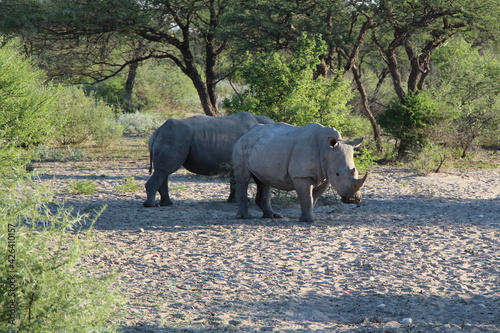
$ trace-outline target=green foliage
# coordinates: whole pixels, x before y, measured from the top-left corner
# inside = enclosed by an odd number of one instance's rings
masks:
[[[452,125],[456,134],[449,140],[449,144],[458,147],[462,150],[462,157],[466,156],[467,152],[477,143],[494,143],[500,134],[500,57],[487,47],[480,48],[474,46],[462,39],[454,39],[446,46],[436,51],[435,58],[437,74],[433,82],[435,87],[432,92],[435,96],[456,110],[458,115]]]
[[[154,115],[146,113],[138,112],[133,113],[128,113],[120,114],[117,121],[124,127],[124,132],[140,135],[148,135],[150,134],[161,125],[163,121],[158,117]]]
[[[57,109],[59,134],[56,139],[61,145],[77,145],[89,140],[92,140],[102,147],[113,142],[120,138],[123,132],[123,127],[118,124],[115,119],[115,112],[110,106],[100,100],[90,96],[86,96],[82,89],[75,87],[68,87],[60,97]]]
[[[122,109],[126,93],[125,90],[125,80],[121,76],[117,76],[94,85],[88,85],[84,87],[84,91],[85,91],[87,95],[92,95],[117,109]]]
[[[180,110],[199,109],[200,105],[200,101],[196,91],[191,80],[176,67],[165,61],[148,61],[139,67],[134,88],[134,100],[139,110],[152,110],[162,112],[177,112]]]
[[[110,324],[111,320],[117,322],[118,309],[123,303],[121,294],[116,290],[116,276],[112,274],[103,274],[97,271],[95,267],[84,263],[84,259],[90,257],[99,249],[91,229],[85,233],[73,231],[79,225],[87,220],[88,216],[76,216],[69,210],[53,202],[51,190],[38,186],[28,179],[16,181],[15,186],[4,187],[4,182],[0,179],[0,200],[1,204],[0,215],[0,290],[0,331],[5,332],[115,332],[117,328]]]
[[[366,172],[370,170],[371,166],[373,166],[378,158],[378,152],[374,140],[368,144],[364,143],[358,148],[355,150],[354,159],[356,167],[361,175]]]
[[[136,177],[127,177],[123,179],[123,180],[120,184],[116,185],[116,189],[121,192],[134,192],[139,191],[140,187],[135,178]]]
[[[427,93],[422,93],[417,95],[410,93],[403,99],[397,99],[392,100],[385,111],[379,115],[378,122],[385,131],[398,141],[397,143],[398,159],[402,159],[410,155],[415,155],[429,143],[430,132],[439,124],[446,119],[448,119],[453,116],[444,106],[433,99]]]
[[[71,146],[63,147],[53,147],[42,145],[34,149],[34,160],[57,162],[76,161],[83,160],[86,156],[85,152],[81,148],[77,147],[69,147]]]
[[[55,89],[49,86],[43,85],[43,73],[32,66],[30,62],[8,47],[0,48],[0,175],[28,162],[30,158],[29,153],[25,148],[44,143],[49,141],[55,136],[54,121]]]
[[[352,115],[348,103],[352,97],[348,82],[338,77],[330,78],[319,77],[315,81],[312,76],[318,57],[325,50],[325,44],[318,35],[310,38],[304,34],[296,46],[295,52],[291,53],[281,52],[270,52],[258,54],[255,58],[248,55],[239,72],[247,87],[242,94],[233,95],[230,99],[226,99],[224,103],[230,114],[245,111],[267,116],[275,120],[301,126],[313,122],[317,122],[327,126],[333,126],[347,136],[359,135],[361,121],[356,117]]]
[[[444,171],[451,168],[454,164],[453,162],[457,157],[456,151],[443,145],[436,144],[430,143],[424,147],[415,157],[410,163],[410,166],[414,168],[417,173],[425,175],[434,172]]]
[[[92,180],[88,180],[88,181],[77,182],[71,185],[70,189],[76,193],[80,194],[84,194],[88,195],[93,194],[96,190],[97,189],[96,185]]]

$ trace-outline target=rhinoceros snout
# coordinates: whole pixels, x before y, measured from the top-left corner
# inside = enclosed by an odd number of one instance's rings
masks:
[[[352,197],[349,197],[341,196],[341,201],[346,204],[357,204],[361,202],[361,195],[359,194],[357,194]]]

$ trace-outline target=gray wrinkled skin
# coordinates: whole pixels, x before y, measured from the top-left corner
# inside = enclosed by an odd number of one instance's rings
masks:
[[[293,126],[281,123],[255,126],[236,142],[233,151],[233,163],[236,185],[236,198],[239,208],[236,218],[248,219],[252,217],[248,212],[247,190],[249,181],[252,177],[257,185],[256,203],[263,212],[263,218],[278,218],[283,216],[273,210],[270,203],[271,187],[283,190],[296,190],[302,213],[299,221],[308,222],[314,222],[313,208],[319,198],[326,190],[330,184],[341,197],[343,203],[358,203],[362,200],[360,190],[367,176],[360,179],[353,160],[353,149],[361,143],[362,138],[350,143],[345,142],[337,130],[314,123],[299,127]]]
[[[213,175],[219,173],[222,165],[230,163],[234,142],[256,124],[270,124],[275,122],[269,118],[244,112],[232,116],[220,117],[212,117],[200,115],[182,119],[169,119],[152,134],[149,142],[150,160],[151,164],[150,173],[154,164],[154,172],[146,184],[147,199],[144,203],[145,208],[157,206],[155,201],[156,191],[160,194],[159,206],[167,206],[173,204],[169,196],[168,177],[182,166],[194,173],[204,175]],[[234,192],[232,188],[229,200],[234,200]]]

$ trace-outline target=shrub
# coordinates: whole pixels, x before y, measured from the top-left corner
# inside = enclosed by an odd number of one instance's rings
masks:
[[[118,311],[122,303],[122,297],[116,290],[116,274],[102,274],[93,266],[84,265],[84,260],[98,250],[98,245],[91,228],[85,233],[75,231],[89,217],[80,215],[75,217],[70,210],[52,202],[52,194],[48,189],[38,186],[29,180],[18,180],[15,187],[0,187],[0,248],[4,249],[0,253],[0,331],[5,332],[113,332],[117,330],[110,322],[116,322]]]
[[[133,113],[125,113],[118,116],[118,122],[124,127],[124,131],[128,133],[136,134],[141,135],[147,135],[151,133],[162,124],[162,120],[158,117],[154,115],[138,112]]]
[[[258,54],[255,58],[249,55],[238,72],[246,85],[246,90],[229,98],[224,100],[224,104],[230,114],[246,111],[268,116],[274,120],[301,126],[314,121],[326,126],[332,126],[339,130],[344,136],[359,136],[364,129],[370,128],[362,125],[368,121],[353,115],[347,104],[353,96],[348,82],[340,77],[325,78],[321,77],[314,80],[313,75],[318,56],[323,52],[325,45],[319,36],[308,37],[304,34],[297,45],[295,52],[287,54],[283,51]]]
[[[24,58],[8,47],[2,47],[0,51],[0,176],[4,173],[11,173],[14,168],[27,163],[30,159],[29,152],[25,148],[45,143],[51,140],[55,136],[54,115],[54,108],[56,92],[54,88],[43,84],[44,74],[32,66],[29,60]]]
[[[123,180],[120,184],[116,185],[116,189],[119,191],[124,192],[133,192],[137,191],[141,188],[134,177],[127,177],[123,179]]]
[[[88,181],[77,182],[70,186],[70,189],[75,192],[79,194],[93,194],[97,188],[95,184],[92,180],[88,180]]]
[[[500,58],[495,50],[485,45],[475,46],[460,37],[450,39],[446,46],[436,50],[434,57],[436,75],[431,78],[434,88],[432,92],[436,97],[456,110],[457,116],[451,125],[455,130],[455,135],[450,137],[449,144],[461,148],[461,158],[466,157],[469,151],[477,145],[498,146],[498,140],[500,133]]]
[[[59,103],[57,107],[59,134],[56,140],[63,145],[77,145],[89,140],[94,140],[97,144],[102,145],[109,144],[121,137],[124,128],[116,123],[114,110],[107,104],[91,96],[86,96],[83,90],[77,87],[67,87],[61,95],[59,99]]]
[[[453,166],[453,162],[456,158],[454,152],[451,148],[446,148],[445,146],[433,144],[428,144],[430,145],[425,146],[410,164],[410,166],[414,168],[417,173],[425,175],[434,172],[438,172],[444,170],[449,169]]]
[[[440,104],[425,93],[417,94],[410,93],[403,99],[396,98],[390,102],[388,108],[378,116],[378,121],[381,127],[390,135],[397,140],[397,158],[400,160],[410,155],[417,155],[429,142],[429,133],[441,122],[451,117],[451,113],[441,104]]]
[[[86,154],[81,148],[77,147],[54,147],[42,145],[34,148],[34,159],[42,161],[58,162],[75,161],[80,161],[86,158]]]

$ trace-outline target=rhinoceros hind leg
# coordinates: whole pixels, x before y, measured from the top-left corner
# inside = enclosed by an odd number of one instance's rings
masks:
[[[252,219],[253,217],[252,215],[248,213],[244,214],[242,214],[238,212],[236,216],[234,217],[237,219]]]
[[[155,202],[156,193],[158,192],[160,195],[160,201],[159,205],[162,206],[173,205],[169,197],[168,188],[168,174],[161,172],[155,171],[146,183],[145,188],[146,186],[147,199],[144,203],[144,207],[159,207]]]
[[[270,200],[271,198],[271,187],[258,180],[255,176],[254,179],[257,185],[256,203],[261,210],[262,210],[263,214],[262,218],[282,218],[283,216],[279,213],[275,212],[272,208]]]
[[[160,201],[159,206],[169,206],[173,205],[173,203],[169,198],[167,202],[166,200],[164,201]]]
[[[236,197],[236,184],[233,174],[230,179],[230,194],[227,200],[228,203],[235,203],[237,202]]]
[[[173,205],[173,203],[170,198],[169,196],[168,181],[168,175],[163,181],[160,187],[159,186],[158,192],[160,195],[160,199],[159,206],[169,206]]]

